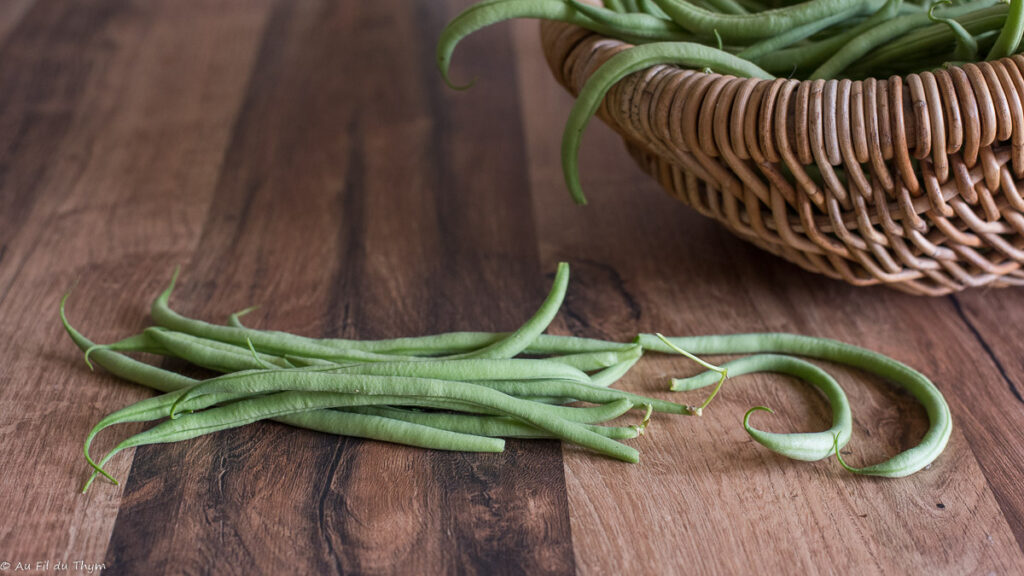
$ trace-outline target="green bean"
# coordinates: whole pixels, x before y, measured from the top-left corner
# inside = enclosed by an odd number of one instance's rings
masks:
[[[904,5],[903,0],[888,0],[875,13],[859,24],[845,31],[808,46],[797,46],[787,49],[766,53],[760,57],[753,59],[758,65],[771,72],[779,72],[805,68],[819,65],[852,40],[866,31],[872,29],[896,16]]]
[[[603,4],[607,9],[616,11],[617,12],[623,12],[626,10],[621,0],[603,0]]]
[[[570,365],[546,359],[520,359],[472,359],[408,361],[350,365],[333,369],[331,373],[355,373],[363,375],[416,377],[455,381],[478,381],[515,379],[520,380],[542,380],[559,379],[581,383],[590,383],[590,377],[580,370]]]
[[[974,38],[957,20],[950,18],[943,18],[934,16],[933,12],[938,6],[945,5],[952,5],[952,0],[939,0],[932,3],[928,11],[929,18],[932,22],[944,24],[950,28],[957,40],[957,47],[953,57],[958,60],[976,60],[978,52],[978,46],[977,42]]]
[[[739,57],[752,61],[792,45],[834,25],[847,20],[859,11],[855,8],[849,10],[841,11],[827,17],[798,26],[780,34],[764,39],[735,54]]]
[[[257,369],[234,372],[203,382],[197,393],[209,393],[208,389],[223,386],[226,381],[249,376],[255,373],[272,372],[278,374],[281,379],[302,378],[305,373],[336,374],[339,382],[371,381],[378,384],[385,382],[392,377],[399,377],[408,380],[439,380],[441,376],[455,376],[462,380],[446,380],[448,384],[486,385],[490,382],[485,378],[508,377],[524,378],[527,374],[534,377],[545,373],[535,370],[524,371],[517,367],[527,364],[544,364],[545,360],[514,359],[510,360],[433,361],[338,365],[330,364],[307,367],[285,368],[268,370]],[[538,406],[537,410],[544,414],[572,422],[585,423],[601,422],[618,417],[632,408],[632,403],[622,399],[623,395],[618,395],[607,404],[592,407]],[[409,405],[484,414],[495,414],[494,410],[471,403],[456,400],[429,399],[429,400],[410,398],[405,403]],[[589,387],[590,378],[574,369],[561,365],[556,365],[554,374],[560,370],[577,380],[557,380]],[[472,368],[445,366],[458,364],[479,366]],[[474,377],[484,378],[478,382],[473,381]],[[487,363],[501,365],[488,367]],[[536,380],[541,383],[551,380]]]
[[[940,46],[954,41],[955,37],[949,26],[941,24],[934,24],[913,31],[902,37],[880,47],[857,63],[857,70],[871,70],[879,68],[886,63],[893,62],[901,63],[910,55],[935,53]],[[996,26],[1002,26],[1006,19],[1007,7],[1004,3],[991,6],[989,0],[975,0],[971,5],[976,7],[983,4],[985,7],[957,17],[957,21],[971,34],[977,35]]]
[[[596,352],[588,352],[550,357],[548,361],[564,364],[586,372],[604,369],[621,364],[630,360],[635,360],[641,358],[643,348],[636,344],[628,348],[615,350],[608,350]]]
[[[793,357],[769,354],[759,354],[732,361],[723,365],[732,378],[758,372],[774,372],[786,374],[807,382],[824,394],[830,403],[832,411],[832,427],[823,432],[780,434],[761,431],[749,424],[750,415],[757,410],[773,411],[769,408],[757,406],[748,410],[743,419],[744,428],[753,439],[772,451],[793,459],[808,461],[815,461],[831,456],[835,450],[834,438],[838,434],[840,446],[845,446],[852,433],[852,420],[848,399],[839,384],[825,371],[813,364]],[[718,372],[708,371],[689,378],[672,380],[672,390],[693,390],[713,384],[718,380]]]
[[[437,449],[460,450],[459,445],[469,449],[474,445],[475,441],[463,443],[464,438],[423,430],[412,424],[366,417],[357,418],[349,415],[325,410],[291,415],[277,418],[278,422],[337,435],[360,437]],[[115,351],[99,349],[92,354],[95,362],[113,375],[162,392],[168,392],[189,388],[197,384],[196,380],[140,362]],[[65,313],[65,307],[68,295],[64,295],[60,304],[60,318],[72,341],[83,351],[96,345],[70,325]],[[95,472],[83,490],[87,490],[96,474]],[[192,404],[184,403],[184,408],[191,408]]]
[[[340,362],[352,361],[361,362],[377,362],[415,359],[414,357],[394,354],[385,354],[368,350],[338,348],[334,344],[347,341],[324,341],[298,336],[284,332],[255,330],[251,329],[216,325],[184,317],[171,310],[168,303],[178,276],[176,269],[168,288],[153,302],[151,314],[158,325],[198,337],[243,346],[251,342],[259,351],[285,357],[307,357]],[[560,263],[550,292],[535,315],[517,331],[502,336],[481,348],[455,355],[450,358],[506,358],[514,356],[523,351],[544,331],[560,307],[568,281],[569,270],[567,264]],[[559,345],[573,349],[579,345],[592,346],[590,342],[575,339],[567,341],[555,339]],[[431,336],[435,341],[460,339],[451,335]],[[390,341],[384,346],[395,346],[396,342]],[[429,342],[426,338],[420,338],[420,343]],[[609,344],[603,343],[604,349],[608,349]]]
[[[226,405],[184,415],[161,423],[121,442],[96,465],[97,471],[110,478],[101,468],[112,456],[126,448],[152,444],[184,441],[211,433],[241,426],[265,419],[274,419],[297,413],[321,410],[338,407],[365,405],[377,402],[385,404],[395,399],[383,396],[378,398],[357,394],[284,392],[240,400]],[[504,442],[498,439],[449,432],[441,437],[454,441],[458,451],[470,446],[468,451],[499,452],[504,449]]]
[[[318,339],[320,343],[331,346],[335,345],[347,349],[356,349],[383,354],[414,356],[427,356],[452,355],[469,352],[491,345],[508,337],[511,333],[499,332],[452,332],[425,336],[400,338],[384,340],[358,340]],[[570,336],[540,334],[522,353],[534,355],[560,355],[628,349],[633,343],[622,343]]]
[[[639,360],[640,356],[609,367],[591,376],[590,386],[598,387],[609,387],[623,377]]]
[[[762,78],[772,78],[769,74],[752,64],[720,50],[702,45],[689,43],[653,43],[628,49],[613,56],[590,77],[579,94],[570,113],[563,136],[561,150],[563,171],[566,183],[574,200],[579,204],[586,203],[579,181],[578,166],[578,154],[583,131],[591,117],[595,114],[608,90],[618,81],[629,74],[656,64],[678,64],[696,68],[711,67],[717,72]]]
[[[1024,34],[1024,0],[1009,0],[1009,11],[1004,25],[995,43],[985,59],[990,61],[1008,56],[1016,53],[1020,45],[1021,39]]]
[[[849,42],[818,67],[811,75],[811,79],[832,78],[837,76],[854,62],[860,59],[877,47],[882,45],[910,31],[930,24],[929,13],[916,13],[897,17],[864,32]],[[955,18],[974,9],[975,7],[968,5],[950,7],[944,11],[943,17]]]
[[[187,389],[180,389],[155,397],[149,398],[114,412],[101,419],[91,430],[87,436],[83,448],[84,454],[87,461],[93,468],[116,484],[116,479],[100,467],[92,458],[90,452],[91,445],[96,436],[103,430],[117,424],[135,422],[145,422],[165,418],[172,405],[182,396]],[[181,408],[186,411],[199,410],[222,402],[235,400],[250,396],[247,394],[225,394],[221,395],[210,395],[193,399]]]
[[[565,262],[560,262],[557,267],[554,281],[548,295],[536,313],[520,328],[505,338],[478,350],[460,355],[452,358],[484,358],[497,359],[514,357],[523,351],[542,333],[546,330],[560,308],[567,289],[569,277],[569,265]]]
[[[448,77],[452,54],[460,41],[477,30],[502,21],[517,18],[532,18],[571,23],[604,35],[617,37],[632,43],[638,43],[651,40],[671,40],[679,36],[675,30],[669,35],[659,37],[651,29],[637,30],[617,28],[597,22],[581,13],[565,0],[489,0],[472,5],[447,24],[440,36],[436,49],[436,60],[444,82],[453,89],[464,89],[470,87],[472,83],[462,86],[454,85]]]
[[[84,360],[90,370],[94,370],[94,366],[90,360],[90,356],[98,350],[126,351],[151,353],[165,355],[168,353],[162,346],[144,333],[135,335],[114,343],[103,345],[94,345],[84,351]]]
[[[491,437],[518,438],[553,438],[549,433],[509,417],[469,415],[465,414],[450,414],[410,410],[387,407],[364,407],[360,408],[349,408],[345,411],[384,416],[391,418],[461,433]],[[584,424],[586,429],[613,439],[627,439],[636,438],[640,433],[637,426],[616,427]]]
[[[219,393],[197,396],[182,400],[188,389],[182,389],[144,400],[110,414],[104,418],[92,429],[87,437],[84,448],[86,459],[97,471],[116,483],[114,479],[94,462],[90,456],[89,449],[93,440],[98,433],[107,428],[120,423],[153,421],[167,417],[171,410],[177,408],[178,412],[197,412],[219,404],[231,403],[247,399],[253,399],[254,395],[247,393]],[[397,396],[367,396],[351,394],[329,396],[326,392],[305,393],[311,397],[301,400],[301,393],[295,393],[291,396],[272,395],[276,398],[284,399],[295,404],[305,400],[310,407],[319,403],[326,404],[320,408],[330,408],[372,405],[398,404],[438,409],[461,408],[462,406],[454,403],[430,399],[427,400]]]
[[[713,9],[722,14],[741,15],[748,15],[749,11],[738,2],[735,0],[707,0]]]
[[[855,8],[862,13],[872,12],[883,4],[877,0],[814,0],[788,7],[768,10],[754,14],[720,14],[699,8],[683,0],[655,0],[656,4],[674,21],[683,29],[699,34],[709,34],[717,28],[725,41],[731,43],[744,43],[758,40],[783,33],[788,30],[815,21],[820,20],[838,12]]]
[[[638,0],[637,5],[639,11],[661,19],[666,19],[670,20],[670,17],[656,4],[651,0]]]
[[[511,333],[503,332],[451,332],[425,336],[396,338],[379,340],[360,340],[325,338],[308,339],[318,345],[327,346],[343,350],[357,350],[380,354],[404,357],[445,356],[471,352],[493,344],[508,337]],[[629,349],[634,344],[614,342],[571,336],[540,334],[522,353],[534,355],[566,355]],[[239,321],[239,316],[256,308],[255,306],[231,315],[229,325],[235,328],[248,329]]]
[[[401,356],[379,354],[357,350],[342,350],[321,344],[314,339],[297,336],[284,332],[255,330],[216,325],[184,317],[175,312],[169,307],[168,302],[176,283],[179,272],[176,268],[169,285],[156,299],[151,308],[151,314],[155,322],[162,327],[209,340],[214,340],[239,346],[246,346],[251,342],[259,351],[279,356],[289,355],[346,361],[373,362],[409,359]]]
[[[551,433],[565,440],[589,448],[610,457],[630,462],[638,462],[638,454],[636,450],[589,431],[575,423],[552,414],[553,406],[539,405],[518,399],[484,386],[466,383],[420,378],[368,376],[307,371],[274,370],[238,372],[205,381],[190,389],[177,403],[182,403],[194,396],[202,394],[233,392],[263,393],[274,391],[326,392],[368,395],[407,396],[411,398],[436,399],[466,403],[512,416]],[[177,407],[172,405],[171,416],[175,413]]]
[[[834,340],[789,334],[774,333],[758,334],[746,334],[675,338],[669,339],[676,345],[700,354],[734,354],[771,352],[804,356],[851,366],[876,375],[906,390],[924,406],[930,422],[928,430],[918,445],[904,451],[881,463],[859,470],[865,474],[890,477],[901,477],[914,473],[934,461],[945,448],[952,430],[952,420],[949,408],[941,393],[928,378],[908,366],[876,352]],[[646,351],[665,352],[671,350],[654,335],[640,334],[640,342]]]
[[[265,363],[280,368],[289,368],[294,367],[287,359],[277,356],[259,353],[255,356],[247,349],[213,340],[199,338],[186,333],[161,328],[151,327],[144,331],[145,335],[162,346],[168,353],[198,366],[225,373],[243,370],[261,368]]]
[[[508,380],[479,382],[478,384],[514,396],[547,396],[563,398],[571,398],[581,401],[602,404],[618,400],[628,400],[635,406],[650,405],[655,411],[674,414],[693,415],[695,408],[668,401],[651,398],[612,388],[598,387],[561,380],[535,381]]]
[[[592,20],[615,30],[629,30],[634,37],[652,41],[693,41],[695,36],[680,29],[670,20],[659,18],[649,14],[639,12],[621,13],[577,0],[568,0],[572,7]]]

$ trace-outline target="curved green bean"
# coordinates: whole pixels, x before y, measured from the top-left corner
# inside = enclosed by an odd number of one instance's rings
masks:
[[[748,334],[671,338],[671,343],[699,354],[781,353],[809,357],[851,366],[876,375],[906,390],[923,405],[927,413],[930,427],[918,445],[902,452],[879,464],[860,469],[860,473],[888,477],[902,477],[920,470],[935,460],[945,448],[952,430],[952,418],[948,405],[940,392],[927,377],[906,365],[876,352],[834,340],[781,333],[756,333]],[[653,335],[642,334],[639,341],[647,351],[670,352],[670,348]]]
[[[990,50],[986,58],[990,61],[1011,55],[1017,52],[1024,32],[1024,0],[1009,0],[1009,11],[1004,25],[997,38],[996,42]]]
[[[561,149],[563,171],[566,183],[573,198],[579,204],[587,204],[579,182],[578,165],[578,153],[583,132],[589,120],[597,111],[607,91],[622,78],[632,73],[656,64],[677,64],[699,69],[708,67],[717,72],[757,78],[772,78],[769,74],[753,64],[720,50],[706,46],[684,42],[680,43],[655,43],[638,46],[622,51],[611,58],[590,77],[577,97],[569,116],[563,135]]]
[[[246,348],[198,337],[185,333],[157,327],[149,327],[142,333],[161,346],[167,353],[201,367],[220,372],[227,373],[241,370],[258,369],[266,365],[282,368],[293,368],[293,364],[283,357],[257,352],[255,356]]]
[[[680,29],[675,23],[670,20],[659,18],[647,13],[637,12],[622,13],[614,11],[578,0],[568,0],[572,7],[595,22],[614,30],[627,30],[635,38],[641,38],[651,41],[694,41],[694,35]]]
[[[156,299],[151,308],[151,315],[159,326],[203,338],[246,347],[250,341],[258,351],[278,356],[306,357],[339,362],[375,362],[405,360],[416,360],[413,356],[380,353],[355,347],[344,349],[332,344],[351,341],[326,341],[298,336],[284,332],[255,330],[243,327],[221,326],[187,318],[173,311],[169,306],[169,299],[175,286],[179,272],[176,268],[169,286]],[[568,282],[569,271],[567,263],[559,263],[551,291],[534,316],[517,331],[503,335],[481,348],[455,355],[449,358],[509,358],[525,350],[546,328],[555,315],[563,300]],[[435,340],[450,339],[466,339],[456,336],[442,335],[418,339],[421,343],[431,338]],[[574,344],[581,344],[574,339],[566,342],[555,339],[560,344],[574,349]],[[603,349],[608,349],[610,344],[604,343]],[[393,340],[388,345],[395,345]]]
[[[868,13],[877,10],[883,3],[877,0],[812,0],[797,5],[767,10],[754,14],[720,14],[703,9],[683,0],[654,0],[657,5],[675,22],[682,28],[691,32],[701,34],[708,34],[717,29],[727,43],[742,43],[759,40],[782,33],[793,28],[826,18],[838,12],[856,8],[859,13]]]
[[[821,40],[805,46],[798,46],[767,53],[754,59],[757,64],[770,72],[776,73],[789,72],[814,66],[818,66],[830,57],[838,50],[863,33],[897,16],[906,4],[901,0],[887,0],[876,12],[859,24],[826,39]]]
[[[569,265],[565,262],[560,262],[557,266],[555,277],[548,295],[536,313],[520,328],[505,338],[478,350],[453,357],[454,358],[510,358],[517,355],[526,349],[539,335],[545,331],[559,310],[564,299],[568,284],[569,276]]]
[[[489,0],[472,5],[449,22],[441,33],[436,49],[435,58],[444,82],[453,89],[465,89],[471,86],[472,82],[466,85],[459,86],[452,83],[449,76],[449,70],[453,52],[462,39],[480,29],[509,19],[526,18],[540,19],[570,23],[598,33],[619,38],[632,43],[640,43],[653,40],[671,40],[679,38],[679,32],[658,24],[656,29],[646,28],[639,30],[615,27],[595,21],[574,8],[572,4],[564,0]],[[658,35],[657,29],[664,29],[664,35]]]
[[[860,12],[856,7],[851,9],[838,12],[827,17],[792,28],[780,34],[767,38],[749,46],[735,55],[739,57],[756,62],[759,58],[795,44],[810,37],[819,32],[846,20]]]
[[[857,70],[874,70],[890,63],[900,64],[908,55],[928,54],[938,52],[941,47],[954,41],[955,35],[949,26],[942,24],[935,24],[917,29],[873,51],[857,63]],[[1001,28],[1006,19],[1008,8],[1006,4],[992,4],[991,0],[976,0],[970,4],[978,9],[957,17],[956,20],[969,34],[978,35],[995,27]]]
[[[836,77],[849,66],[866,55],[874,49],[917,28],[928,26],[931,22],[929,13],[915,13],[896,17],[864,32],[853,39],[839,50],[823,63],[810,75],[810,79],[831,78]],[[976,9],[975,5],[962,5],[948,8],[943,11],[942,18],[955,18]]]
[[[978,54],[978,43],[970,33],[956,20],[952,18],[945,18],[934,16],[934,10],[938,7],[944,5],[952,5],[952,0],[939,0],[931,4],[928,13],[929,19],[934,22],[944,24],[950,28],[957,40],[957,47],[954,53],[954,59],[963,61],[976,59]]]
[[[747,374],[762,372],[773,372],[785,374],[809,383],[823,393],[830,403],[832,414],[832,425],[828,430],[812,433],[792,433],[784,434],[761,431],[749,424],[750,415],[757,410],[773,411],[769,408],[757,406],[748,410],[743,419],[744,428],[753,439],[770,450],[790,458],[805,461],[817,461],[832,455],[835,448],[835,439],[838,435],[840,447],[845,446],[852,434],[852,418],[848,399],[842,389],[832,376],[818,366],[794,357],[774,354],[757,354],[726,363],[722,367],[728,370],[731,378]],[[672,380],[672,390],[693,390],[714,384],[720,375],[713,370],[692,377]]]

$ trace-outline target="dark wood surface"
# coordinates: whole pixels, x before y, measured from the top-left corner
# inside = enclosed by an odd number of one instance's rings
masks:
[[[536,23],[499,26],[471,37],[457,54],[453,75],[479,80],[468,93],[447,90],[434,70],[433,45],[441,27],[466,2],[417,2],[8,0],[0,3],[0,426],[0,561],[52,572],[57,562],[99,564],[109,573],[637,573],[742,572],[1011,574],[1024,572],[1024,399],[1024,290],[978,291],[940,299],[913,297],[882,288],[856,289],[803,271],[750,247],[661,193],[633,164],[611,132],[595,123],[587,135],[581,159],[590,206],[573,206],[561,182],[557,145],[570,100],[551,80],[541,57]],[[807,465],[776,457],[748,439],[739,422],[747,406],[767,403],[778,412],[759,421],[774,431],[821,429],[828,409],[814,393],[777,377],[737,377],[703,418],[659,417],[637,445],[642,463],[630,466],[553,442],[511,442],[503,455],[449,454],[324,435],[265,423],[184,443],[130,450],[110,463],[122,486],[99,483],[85,496],[77,490],[87,473],[80,442],[100,416],[153,393],[86,368],[56,319],[59,296],[73,285],[70,319],[96,341],[112,341],[146,327],[148,304],[180,263],[184,273],[173,303],[186,313],[215,321],[254,303],[253,324],[312,335],[373,338],[457,330],[502,330],[518,326],[538,304],[560,259],[573,266],[569,296],[551,331],[624,340],[643,330],[683,335],[774,330],[832,337],[885,352],[928,373],[949,398],[956,425],[947,450],[931,468],[904,480],[850,477],[831,460]],[[923,411],[908,396],[861,374],[835,367],[853,403],[855,427],[848,457],[854,463],[878,460],[916,442],[926,426]],[[666,377],[695,373],[694,366],[676,358],[649,358],[620,385],[663,397]],[[127,424],[101,436],[97,452],[142,427]]]

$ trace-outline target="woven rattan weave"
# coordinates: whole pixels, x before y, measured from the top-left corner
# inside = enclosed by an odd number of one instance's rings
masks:
[[[885,284],[914,294],[941,295],[969,287],[1024,285],[1024,61],[1022,55],[1006,59],[883,79],[811,81],[747,79],[657,65],[623,79],[607,94],[598,116],[622,135],[633,158],[674,197],[728,227],[734,233],[807,269],[859,285]],[[567,24],[546,22],[541,27],[545,54],[556,79],[575,96],[599,65],[629,45]]]

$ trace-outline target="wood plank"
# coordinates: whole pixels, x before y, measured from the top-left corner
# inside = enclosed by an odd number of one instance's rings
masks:
[[[755,566],[769,573],[870,572],[1016,572],[1024,568],[1024,559],[979,461],[987,456],[971,449],[984,424],[968,415],[978,407],[960,382],[972,381],[972,390],[1006,387],[947,301],[916,298],[883,289],[857,289],[804,272],[745,244],[661,193],[651,179],[639,173],[611,131],[595,122],[584,139],[581,162],[584,188],[592,202],[584,209],[571,206],[564,191],[556,148],[570,100],[553,82],[539,80],[546,72],[535,24],[517,26],[518,73],[522,90],[533,193],[544,262],[570,257],[585,277],[573,285],[565,327],[577,333],[628,338],[637,332],[658,330],[681,335],[772,330],[827,336],[873,348],[926,371],[950,399],[957,425],[946,453],[928,470],[901,480],[863,479],[843,473],[833,461],[808,464],[777,458],[747,438],[739,423],[746,407],[762,403],[779,409],[777,416],[758,419],[772,431],[823,429],[828,413],[811,393],[781,387],[779,377],[746,377],[732,382],[703,418],[658,418],[641,443],[641,465],[625,466],[566,449],[566,466],[577,563],[583,573],[652,572],[673,565],[704,572],[737,572]],[[913,444],[923,431],[923,411],[910,399],[861,374],[837,368],[854,408],[855,427],[847,458],[855,464],[879,460]],[[651,358],[625,379],[623,387],[655,393],[668,376],[695,372],[686,362]],[[1018,413],[1010,422],[1024,423]]]
[[[9,35],[19,24],[32,6],[35,4],[36,0],[10,0],[0,4],[0,46],[4,43]]]
[[[11,82],[0,95],[4,126],[18,129],[16,136],[3,129],[5,164],[2,185],[5,257],[0,266],[3,361],[0,365],[0,406],[4,406],[4,436],[18,441],[3,443],[2,458],[9,469],[32,473],[6,474],[0,481],[0,506],[5,512],[0,548],[28,561],[59,560],[102,563],[119,502],[120,490],[107,485],[83,497],[77,491],[87,475],[80,442],[101,415],[149,393],[100,374],[89,374],[57,321],[56,308],[61,294],[80,278],[69,308],[72,320],[96,339],[108,340],[142,324],[142,309],[128,305],[152,294],[161,275],[194,243],[192,223],[205,213],[204,196],[210,193],[248,72],[252,41],[257,40],[265,13],[251,2],[205,9],[206,3],[173,1],[136,6],[111,2],[39,2],[25,15],[0,55],[0,79]],[[112,467],[117,474],[126,472],[131,458],[120,458]],[[174,89],[180,84],[204,87],[185,95]],[[97,448],[110,447],[108,437]],[[175,15],[189,10],[190,19]]]
[[[987,370],[984,380],[978,375],[968,376],[960,387],[963,393],[965,417],[971,419],[972,435],[968,437],[974,452],[978,455],[987,478],[1016,536],[1018,543],[1024,551],[1024,494],[1020,489],[1020,463],[1024,455],[1024,447],[1012,439],[1019,437],[1024,405],[1024,342],[1019,335],[1020,327],[1024,325],[1024,292],[1012,289],[971,292],[950,297],[951,303],[977,342],[964,351],[981,362],[994,364],[998,376]]]
[[[517,91],[512,77],[476,93],[476,105],[444,88],[432,67],[431,48],[444,16],[427,1],[411,13],[392,3],[337,4],[280,2],[272,19],[203,236],[173,302],[186,312],[214,320],[255,302],[266,305],[251,317],[258,325],[304,333],[368,338],[462,329],[508,329],[525,320],[547,289],[534,247],[516,113]],[[110,547],[109,564],[128,574],[171,562],[185,570],[231,573],[260,568],[300,573],[573,572],[568,513],[560,450],[556,443],[515,444],[502,455],[448,454],[338,438],[270,425],[223,433],[191,443],[139,449]],[[484,59],[489,65],[512,67],[507,43]],[[503,134],[508,145],[486,150],[477,143],[494,132]]]

